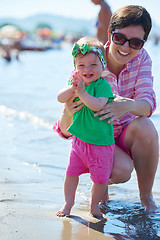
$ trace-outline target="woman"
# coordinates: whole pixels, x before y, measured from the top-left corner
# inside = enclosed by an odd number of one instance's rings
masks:
[[[112,16],[109,27],[109,40],[105,46],[107,63],[106,72],[106,78],[109,82],[115,95],[115,98],[113,102],[108,104],[100,111],[95,114],[95,116],[105,114],[99,119],[102,120],[109,117],[111,118],[109,122],[113,122],[114,127],[116,147],[114,157],[114,163],[112,172],[110,182],[115,184],[125,182],[130,179],[134,164],[137,175],[141,202],[147,212],[154,212],[157,208],[152,196],[152,189],[157,168],[159,156],[158,134],[153,124],[149,118],[156,107],[155,96],[153,89],[153,80],[151,70],[151,59],[143,46],[147,39],[151,29],[151,19],[149,14],[142,6],[130,5],[118,9]],[[72,97],[65,106],[64,110],[59,122],[56,125],[56,131],[67,138],[71,136],[67,129],[72,122],[73,113],[80,110],[83,106],[76,107],[81,103],[79,102],[74,103]]]

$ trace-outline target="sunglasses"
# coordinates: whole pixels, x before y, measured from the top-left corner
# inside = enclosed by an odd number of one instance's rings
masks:
[[[112,35],[112,40],[115,44],[120,45],[124,45],[128,40],[129,46],[129,47],[136,50],[140,50],[143,46],[145,42],[146,41],[138,38],[135,38],[127,39],[125,35],[121,33],[115,32],[113,32]]]

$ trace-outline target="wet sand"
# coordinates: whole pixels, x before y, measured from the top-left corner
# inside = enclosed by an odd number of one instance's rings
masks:
[[[44,239],[51,240],[72,240],[70,239],[81,240],[87,239],[96,240],[106,239],[110,240],[115,238],[105,236],[104,234],[98,231],[98,229],[94,230],[93,227],[95,224],[95,229],[99,220],[89,221],[77,216],[73,216],[72,218],[59,218],[55,216],[55,212],[50,209],[46,209],[40,206],[26,205],[22,204],[13,204],[8,202],[4,203],[4,202],[0,205],[1,217],[0,225],[1,233],[1,240],[12,240],[16,239],[33,240],[46,240]],[[88,226],[84,225],[88,223]]]
[[[19,166],[18,167],[18,163],[4,161],[0,161],[1,165],[0,174],[0,187],[1,191],[0,196],[0,226],[1,240],[13,240],[15,239],[30,240],[82,240],[86,239],[97,240],[106,239],[110,240],[115,238],[113,238],[105,235],[101,232],[103,227],[107,220],[101,221],[89,216],[87,210],[86,212],[80,211],[74,211],[74,215],[69,218],[60,218],[56,216],[57,206],[43,202],[34,200],[32,193],[32,189],[30,189],[30,195],[25,193],[28,191],[26,185],[25,181],[23,182],[21,177],[21,183],[19,180],[19,176],[17,176],[17,170],[20,175],[24,175],[28,174],[24,164]]]

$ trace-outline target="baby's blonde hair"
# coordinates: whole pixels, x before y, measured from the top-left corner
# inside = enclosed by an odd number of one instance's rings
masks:
[[[87,36],[80,38],[77,42],[78,45],[80,46],[84,44],[86,44],[91,47],[93,46],[101,50],[104,56],[105,61],[106,60],[106,56],[104,47],[102,42],[101,42],[97,39],[93,37]],[[76,57],[79,56],[77,57],[85,56],[81,53],[78,53]]]

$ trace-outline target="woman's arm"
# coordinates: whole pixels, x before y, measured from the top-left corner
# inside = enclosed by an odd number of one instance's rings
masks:
[[[64,105],[64,107],[59,123],[59,127],[62,133],[66,138],[71,136],[71,134],[67,131],[68,127],[72,124],[73,118],[73,114],[83,108],[84,104],[83,105],[81,100],[74,102],[73,101],[75,97],[71,97]]]
[[[107,118],[111,118],[108,122],[108,123],[112,122],[117,119],[118,119],[126,113],[128,112],[134,115],[139,116],[146,116],[146,117],[150,116],[151,112],[151,107],[149,103],[145,100],[136,100],[123,97],[116,95],[115,94],[115,98],[112,102],[105,105],[104,109],[94,114],[94,116],[98,116],[102,114],[106,114],[102,116],[101,115],[100,120],[103,120]]]
[[[144,116],[148,117],[152,114],[156,107],[156,101],[155,94],[153,88],[152,66],[152,62],[150,57],[144,48],[139,55],[139,58],[138,73],[136,77],[133,96],[134,94],[134,99],[123,97],[116,95],[116,96],[112,103],[107,104],[103,109],[103,110],[95,114],[97,116],[101,114],[106,114],[100,119],[111,117],[110,121],[116,120],[128,112],[134,115],[139,116]],[[135,63],[137,62],[137,58],[134,59]]]

